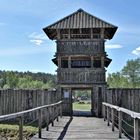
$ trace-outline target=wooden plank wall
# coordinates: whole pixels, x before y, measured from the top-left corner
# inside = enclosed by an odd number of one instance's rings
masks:
[[[37,107],[42,105],[51,104],[59,101],[61,99],[56,91],[40,90],[24,90],[20,89],[20,90],[9,89],[7,90],[0,90],[0,115],[3,115],[17,112],[26,110]],[[26,122],[37,119],[37,112],[32,112],[34,113],[29,113],[25,115],[24,116],[24,120],[25,118]],[[52,109],[49,111],[53,113],[53,109]],[[44,111],[43,110],[43,114],[48,112]]]
[[[128,89],[130,88],[124,89],[119,88],[115,89],[108,89],[106,93],[106,100],[105,102],[111,103],[111,104],[126,108],[133,111],[140,112],[140,89]]]

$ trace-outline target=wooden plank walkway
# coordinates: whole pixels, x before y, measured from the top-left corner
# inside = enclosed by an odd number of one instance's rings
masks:
[[[55,121],[54,126],[55,127],[50,127],[49,131],[47,131],[44,129],[42,129],[42,138],[40,139],[38,138],[38,134],[34,136],[31,140],[43,140],[41,139],[50,140],[92,140],[90,139],[97,140],[119,140],[119,134],[117,129],[113,132],[112,133],[111,126],[107,127],[107,122],[104,122],[103,119],[99,118],[91,117],[74,117],[72,118],[68,117],[64,117],[58,122]],[[128,140],[123,134],[121,140]]]

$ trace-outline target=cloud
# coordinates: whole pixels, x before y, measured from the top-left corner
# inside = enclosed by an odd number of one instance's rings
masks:
[[[34,43],[35,45],[40,46],[44,41],[48,39],[46,35],[45,37],[45,34],[39,34],[35,32],[31,33],[28,37],[30,38],[30,42]]]
[[[37,39],[33,39],[29,41],[35,44],[35,45],[40,46],[43,42],[43,40]]]
[[[110,49],[118,49],[122,48],[122,45],[118,44],[113,44],[109,45],[105,45],[105,48]]]
[[[139,56],[140,54],[140,46],[138,47],[134,50],[133,49],[132,54]]]

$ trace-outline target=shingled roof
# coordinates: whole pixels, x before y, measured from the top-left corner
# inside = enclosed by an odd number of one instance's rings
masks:
[[[45,33],[49,36],[49,34],[56,30],[61,29],[59,30],[64,29],[80,29],[85,28],[83,29],[88,28],[105,28],[106,32],[108,28],[109,33],[111,34],[109,39],[111,39],[115,33],[117,29],[117,26],[111,24],[105,21],[103,21],[103,20],[88,13],[82,9],[79,9],[79,10],[60,20],[44,28],[43,29]]]

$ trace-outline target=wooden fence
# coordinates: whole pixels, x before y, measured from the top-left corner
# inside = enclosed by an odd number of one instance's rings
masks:
[[[105,102],[125,108],[136,112],[140,112],[140,89],[132,89],[126,88],[128,89],[122,88],[124,89],[119,88],[121,89],[117,88],[118,89],[113,88],[115,89],[108,89],[105,96]]]
[[[16,118],[19,120],[19,140],[23,140],[24,139],[23,135],[23,131],[24,119],[25,114],[29,113],[33,113],[34,112],[38,113],[38,118],[37,116],[38,124],[38,137],[41,138],[42,133],[41,128],[42,130],[42,125],[44,124],[43,119],[44,116],[45,118],[45,123],[47,132],[49,129],[49,124],[52,123],[52,127],[54,125],[54,121],[56,118],[58,122],[59,120],[59,116],[63,117],[62,116],[62,101],[59,101],[59,102],[47,105],[41,106],[31,109],[24,111],[19,112],[6,115],[4,115],[0,116],[0,121],[7,120],[11,119]],[[52,110],[50,113],[50,109]]]
[[[61,100],[59,94],[56,90],[50,90],[52,91],[46,90],[19,90],[10,89],[6,90],[0,90],[0,115],[2,115],[14,113],[31,109],[36,107],[45,105],[52,104]],[[35,112],[27,113],[24,117],[25,121],[28,122],[36,119],[37,117],[37,113]]]

